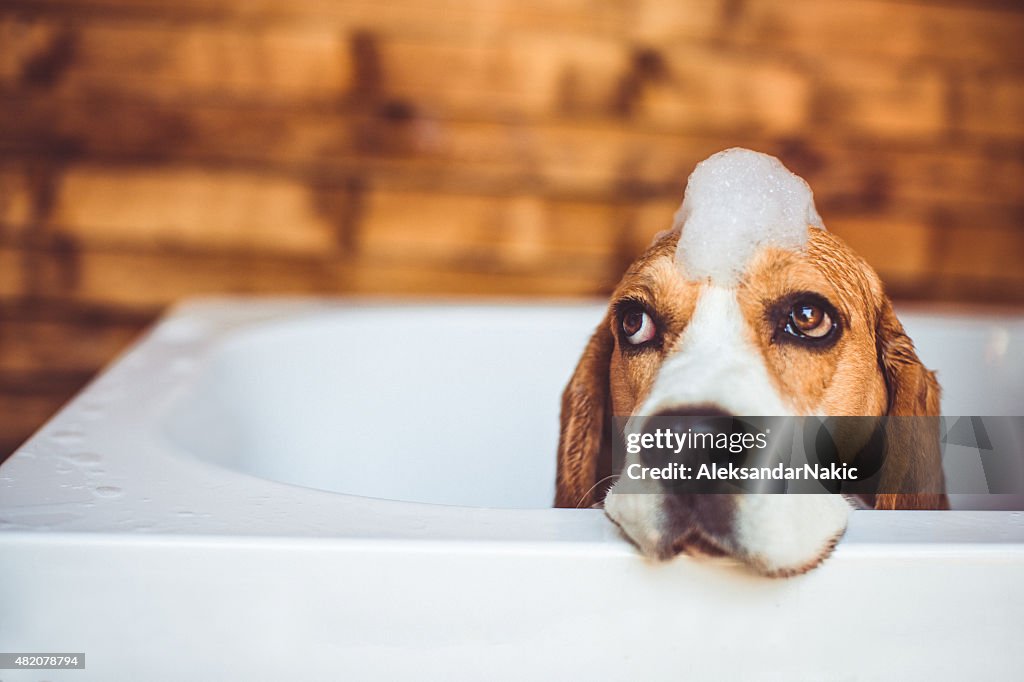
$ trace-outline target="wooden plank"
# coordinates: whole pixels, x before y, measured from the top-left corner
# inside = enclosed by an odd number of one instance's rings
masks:
[[[641,61],[635,56],[629,72],[621,78],[612,94],[613,101],[620,97],[624,88],[630,88],[630,79],[640,79],[643,84],[636,86],[635,102],[616,104],[616,109],[626,103],[636,120],[661,129],[698,132],[713,131],[753,132],[772,135],[800,133],[810,122],[811,82],[805,69],[790,62],[764,55],[757,57],[724,51],[674,46],[644,54],[641,60],[664,59],[664,76],[644,76]]]
[[[617,207],[607,204],[559,201],[543,201],[533,196],[503,197],[447,195],[423,193],[375,191],[367,198],[364,220],[360,223],[358,249],[364,257],[407,257],[464,260],[510,265],[536,262],[547,258],[570,257],[604,260],[614,249],[620,225]]]
[[[40,294],[70,302],[102,304],[146,312],[155,311],[185,297],[213,294],[318,294],[336,291],[337,263],[332,260],[261,255],[229,254],[161,249],[149,251],[107,250],[92,248],[77,248],[70,253],[36,252]]]
[[[52,229],[87,244],[124,245],[201,246],[212,249],[272,250],[285,253],[330,253],[336,245],[337,227],[317,204],[317,197],[304,185],[295,181],[251,173],[198,169],[150,168],[128,169],[76,166],[62,177],[55,209],[49,220]]]
[[[483,297],[583,297],[606,296],[619,278],[604,271],[582,272],[551,267],[534,270],[514,270],[486,271],[468,268],[457,268],[441,264],[365,261],[352,264],[342,272],[339,282],[340,289],[349,293],[377,295],[394,295],[412,298],[465,297],[476,299]]]
[[[0,22],[0,36],[6,45],[0,65],[0,87],[45,87],[66,93],[127,92],[164,100],[181,98],[285,100],[329,99],[349,90],[351,74],[350,50],[344,37],[330,27],[305,26],[301,31],[268,27],[238,28],[227,26],[170,26],[160,23],[74,23],[24,20],[10,17]]]
[[[675,212],[679,209],[679,199],[647,198],[621,204],[619,208],[619,228],[614,239],[614,245],[609,255],[608,275],[612,288],[619,282],[633,261],[650,247],[656,237],[673,226]]]
[[[1017,298],[1024,299],[1024,270],[1020,266],[1024,251],[1024,232],[1019,225],[1014,229],[1006,229],[981,221],[974,224],[961,222],[944,227],[938,235],[935,269],[943,277],[967,277],[985,279],[997,282],[1014,283]]]
[[[587,178],[600,174],[601,182],[616,181],[625,173],[643,172],[648,176],[659,175],[666,167],[685,176],[694,161],[728,144],[729,138],[695,138],[652,133],[603,121],[549,122],[535,124],[441,120],[424,111],[412,110],[407,119],[396,120],[388,115],[366,116],[293,110],[187,105],[165,106],[121,100],[97,101],[47,96],[14,99],[16,106],[0,111],[0,148],[24,158],[68,155],[124,162],[158,163],[179,160],[211,165],[290,170],[301,174],[369,172],[384,180],[408,167],[410,174],[433,178],[446,174],[470,185],[484,173],[519,184],[525,175],[539,176],[541,188],[554,181],[593,185]]]
[[[1024,185],[1024,158],[1012,149],[963,148],[945,145],[916,151],[848,146],[822,147],[811,146],[791,151],[782,146],[778,151],[781,158],[809,181],[823,210],[833,207],[867,212],[880,211],[907,201],[919,204],[958,202],[973,205],[1022,205],[1024,201],[1020,188]]]
[[[23,253],[18,249],[0,245],[0,298],[14,298],[24,293],[25,286],[23,266],[24,258]]]
[[[752,58],[699,47],[670,47],[666,49],[635,49],[620,41],[585,38],[548,39],[519,37],[477,48],[392,41],[381,43],[382,89],[391,96],[446,118],[492,118],[525,117],[529,119],[558,116],[632,118],[640,123],[670,130],[733,129],[737,126],[778,133],[792,131],[806,121],[807,81],[800,69],[772,58]],[[431,77],[438,72],[446,74],[442,81]]]
[[[149,314],[185,297],[218,294],[275,295],[310,295],[351,293],[370,293],[439,295],[536,294],[569,295],[596,291],[609,286],[621,273],[610,274],[605,262],[567,257],[547,257],[529,264],[448,257],[379,255],[352,260],[289,258],[187,252],[78,249],[71,255],[45,252],[37,253],[41,295],[70,303],[91,303],[120,307]]]
[[[32,204],[32,197],[26,175],[16,163],[8,161],[0,164],[0,227],[0,236],[6,232],[9,235],[22,231],[29,222],[33,213]]]
[[[1024,232],[1012,223],[1012,211],[999,220],[988,220],[973,211],[952,207],[928,212],[903,211],[895,218],[870,218],[844,217],[828,221],[828,226],[875,267],[892,295],[920,300],[934,300],[1024,303],[1024,272],[1017,265],[1024,250]]]
[[[0,150],[7,149],[9,158],[59,158],[66,154],[113,163],[175,163],[287,173],[330,186],[356,174],[386,186],[513,191],[527,183],[546,195],[616,197],[638,192],[678,195],[695,162],[727,146],[741,144],[777,154],[812,183],[819,196],[869,194],[882,190],[894,200],[961,198],[967,201],[1020,203],[1024,164],[1020,145],[961,141],[953,143],[915,142],[900,137],[876,139],[820,132],[779,138],[765,133],[684,134],[653,131],[639,123],[626,126],[608,121],[477,122],[434,118],[424,111],[411,110],[408,118],[243,107],[167,106],[118,100],[92,101],[44,96],[13,100],[17,106],[0,110]]]
[[[1024,63],[1024,45],[1019,38],[1024,32],[1024,16],[1019,7],[1009,11],[1004,7],[986,7],[979,3],[963,1],[946,4],[894,2],[890,0],[848,0],[838,3],[824,3],[817,0],[792,0],[785,2],[770,0],[749,0],[736,4],[737,11],[729,17],[723,39],[731,45],[761,50],[786,52],[808,58],[827,60],[833,55],[863,55],[905,62],[925,60],[936,63],[1018,67]]]
[[[133,340],[151,320],[150,317],[100,316],[80,312],[56,314],[45,309],[45,301],[0,312],[0,376],[38,372],[91,373],[109,362]]]
[[[883,280],[913,281],[928,277],[932,269],[932,238],[933,228],[924,220],[905,217],[890,220],[873,217],[840,216],[828,219],[827,228],[842,239],[871,265]]]
[[[818,71],[815,123],[876,140],[911,138],[936,141],[952,127],[947,106],[950,84],[944,71],[936,66],[918,63],[907,65],[872,59],[843,59],[824,57]]]
[[[329,26],[341,30],[357,29],[387,36],[486,42],[511,33],[607,36],[637,43],[713,42],[746,50],[775,51],[815,60],[831,54],[869,54],[897,60],[925,59],[947,63],[1019,66],[1024,60],[1019,38],[1024,30],[1024,14],[1003,2],[906,3],[889,0],[847,0],[842,3],[822,3],[815,0],[748,0],[742,3],[713,0],[602,2],[587,0],[475,0],[471,2],[420,0],[400,0],[384,3],[362,0],[326,4],[316,0],[23,0],[7,0],[6,7],[21,14],[58,18],[146,19],[172,23],[216,22],[250,26]]]
[[[1020,137],[1024,124],[1024,78],[1020,70],[1011,72],[982,73],[964,80],[960,94],[959,105],[958,131],[976,135],[994,135]]]
[[[287,33],[241,30],[221,25],[186,27],[142,23],[120,24],[77,23],[73,26],[56,23],[22,22],[6,31],[13,43],[0,71],[0,86],[47,89],[60,94],[85,98],[116,94],[165,102],[257,102],[267,105],[307,103],[333,107],[360,98],[384,97],[442,116],[483,117],[580,115],[599,116],[638,115],[642,121],[675,128],[747,126],[774,132],[792,131],[805,121],[808,93],[802,70],[787,62],[761,56],[755,58],[697,46],[662,50],[634,48],[622,40],[584,36],[513,35],[485,42],[435,42],[372,37],[358,32],[350,35],[331,29]]]
[[[357,116],[299,108],[207,105],[200,103],[163,103],[110,96],[91,98],[34,93],[8,96],[7,105],[0,110],[0,149],[23,158],[42,156],[59,161],[68,157],[157,162],[192,159],[216,165],[280,166],[327,161],[341,156],[350,158],[360,147],[353,135],[365,126]]]
[[[327,3],[317,0],[157,0],[7,0],[8,7],[21,13],[37,16],[115,19],[154,19],[177,23],[220,22],[257,26],[268,25],[324,25],[409,36],[446,39],[463,38],[474,41],[486,41],[509,31],[535,31],[618,36],[640,39],[668,25],[676,36],[705,37],[717,26],[722,0],[688,0],[677,7],[669,7],[657,0],[643,0],[627,3],[580,0],[475,0],[468,2],[453,0],[401,0],[385,3],[366,0]]]

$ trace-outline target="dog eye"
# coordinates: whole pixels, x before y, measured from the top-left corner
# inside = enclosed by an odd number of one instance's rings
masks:
[[[797,337],[815,339],[823,339],[833,332],[835,324],[829,312],[816,302],[803,300],[795,303],[789,312],[788,321],[784,330]]]
[[[631,308],[624,313],[621,320],[621,328],[628,342],[633,345],[640,345],[653,339],[656,333],[656,326],[648,313],[639,308]]]

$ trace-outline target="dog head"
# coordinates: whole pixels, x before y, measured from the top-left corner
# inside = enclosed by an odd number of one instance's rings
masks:
[[[807,186],[771,157],[732,149],[702,163],[691,177],[674,229],[662,234],[629,268],[613,293],[607,314],[592,337],[563,396],[556,505],[576,507],[603,501],[607,513],[646,555],[665,559],[681,552],[736,556],[767,575],[802,573],[821,561],[844,531],[850,506],[840,495],[681,495],[654,491],[642,494],[616,491],[616,483],[604,497],[599,484],[611,475],[612,416],[727,414],[741,416],[822,415],[834,416],[939,415],[939,389],[932,373],[920,363],[874,271],[842,241],[822,228]],[[925,427],[916,433],[899,433],[899,454],[887,457],[882,480],[901,483],[900,490],[941,490],[938,433]],[[875,508],[935,508],[944,506],[943,494],[888,495],[870,498]],[[774,176],[752,194],[734,191],[737,185],[762,182],[749,174]]]

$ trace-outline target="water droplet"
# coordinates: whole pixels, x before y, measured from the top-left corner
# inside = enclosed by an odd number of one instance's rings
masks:
[[[90,465],[98,463],[102,460],[101,455],[93,452],[75,452],[65,456],[66,459],[79,465]]]
[[[51,440],[59,444],[73,444],[82,440],[84,435],[82,431],[78,429],[64,429],[56,431],[51,434]]]
[[[72,472],[74,468],[65,463],[61,462],[55,466],[55,472],[59,474],[66,474]]]
[[[177,512],[177,516],[185,518],[195,516],[194,512],[186,510],[182,510]]]
[[[96,496],[106,498],[112,498],[120,496],[122,492],[121,488],[114,486],[99,486],[95,488],[94,492]]]
[[[104,414],[104,409],[98,405],[87,405],[82,407],[79,413],[83,419],[92,420],[100,418]]]

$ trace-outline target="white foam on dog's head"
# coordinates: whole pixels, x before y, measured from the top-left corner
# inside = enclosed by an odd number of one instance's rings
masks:
[[[792,173],[775,157],[741,148],[733,148],[718,153],[699,163],[689,178],[682,204],[675,216],[674,229],[682,229],[675,257],[684,274],[691,279],[709,279],[719,286],[735,286],[751,257],[762,247],[771,246],[791,250],[801,250],[808,240],[808,225],[825,229],[814,204],[813,194],[805,181]]]

